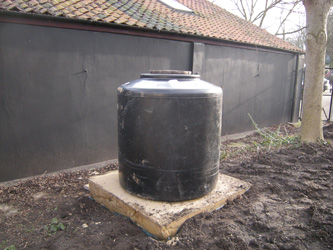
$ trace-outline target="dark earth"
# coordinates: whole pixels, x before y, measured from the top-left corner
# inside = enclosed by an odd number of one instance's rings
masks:
[[[220,172],[249,182],[254,186],[241,197],[229,203],[221,209],[210,213],[200,214],[184,222],[176,236],[167,241],[159,241],[149,236],[127,218],[109,211],[92,200],[84,186],[91,176],[103,174],[118,167],[111,165],[95,170],[84,170],[32,178],[9,186],[0,185],[0,249],[137,249],[291,249],[333,249],[333,151],[330,143],[333,139],[333,123],[324,128],[325,142],[314,144],[301,144],[291,135],[298,134],[299,129],[287,123],[279,128],[275,127],[270,128],[275,137],[284,134],[284,138],[292,138],[290,144],[275,142],[267,143],[259,133],[237,140],[227,140],[222,143]]]

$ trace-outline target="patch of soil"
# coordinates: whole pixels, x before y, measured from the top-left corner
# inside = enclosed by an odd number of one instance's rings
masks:
[[[223,143],[220,172],[252,183],[253,187],[239,199],[230,202],[220,210],[195,216],[184,223],[176,236],[167,241],[159,241],[150,237],[125,217],[112,213],[90,199],[88,191],[83,188],[91,176],[105,173],[118,167],[114,164],[97,170],[72,172],[35,178],[9,187],[0,186],[0,249],[143,249],[333,249],[333,203],[332,188],[333,152],[331,144],[298,144],[291,146],[284,146],[267,149],[258,146],[262,137],[256,134],[237,140],[229,140]],[[333,141],[333,124],[324,129],[325,139]],[[299,131],[295,128],[287,124],[283,130],[289,135]]]

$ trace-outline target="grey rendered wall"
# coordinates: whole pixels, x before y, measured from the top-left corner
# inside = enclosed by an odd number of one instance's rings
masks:
[[[224,90],[222,131],[225,135],[254,129],[247,113],[251,114],[260,127],[290,121],[291,116],[296,55],[277,52],[269,52],[167,40],[89,31],[14,24],[0,23],[0,182],[15,179],[104,161],[117,158],[117,106],[116,89],[120,84],[137,79],[142,72],[147,72],[151,69],[167,69],[192,70],[201,74],[202,79],[221,86]]]
[[[248,115],[249,113],[260,127],[287,122],[291,120],[294,93],[296,62],[297,57],[292,54],[270,51],[250,50],[235,48],[198,44],[195,45],[205,58],[198,67],[201,71],[202,78],[207,81],[212,82],[222,87],[223,91],[223,105],[222,134],[230,134],[253,130],[255,129]]]
[[[190,43],[144,38],[106,33],[81,31],[77,30],[0,23],[0,164],[0,181],[13,179],[94,163],[117,158],[117,120],[116,89],[120,84],[139,78],[141,72],[146,72],[150,69],[168,69],[172,68],[187,70],[191,67],[192,47]]]

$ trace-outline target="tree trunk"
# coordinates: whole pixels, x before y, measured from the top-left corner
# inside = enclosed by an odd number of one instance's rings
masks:
[[[323,139],[323,133],[321,116],[322,110],[322,100],[323,84],[325,64],[325,57],[327,38],[326,28],[328,12],[332,4],[332,0],[302,0],[306,10],[307,33],[306,38],[306,58],[305,60],[306,66],[303,99],[303,111],[301,129],[301,141],[316,142]]]

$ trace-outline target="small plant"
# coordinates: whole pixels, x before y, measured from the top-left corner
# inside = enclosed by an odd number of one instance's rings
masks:
[[[220,161],[224,160],[224,159],[228,158],[229,154],[227,145],[221,145],[220,154]]]
[[[12,245],[5,247],[6,243],[7,245],[8,240],[3,240],[0,244],[0,248],[6,247],[3,249],[5,250],[16,250],[16,249],[15,245]]]
[[[228,155],[226,151],[222,151],[220,154],[220,161],[221,161],[227,158],[227,154]]]
[[[322,140],[318,140],[318,144],[325,146],[326,145],[330,145],[330,141]]]
[[[300,140],[299,136],[289,135],[285,127],[284,126],[284,130],[285,134],[281,133],[281,126],[279,125],[276,131],[271,131],[266,128],[262,129],[259,128],[250,114],[248,114],[258,133],[262,136],[263,140],[260,142],[256,143],[257,150],[260,150],[260,148],[264,148],[268,150],[269,151],[273,148],[280,148],[281,146],[292,145],[296,145],[294,146],[300,145]]]
[[[45,226],[45,229],[48,231],[49,235],[56,233],[56,232],[65,230],[65,228],[64,224],[57,219],[58,218],[53,218],[50,225]]]
[[[8,240],[3,240],[0,244],[0,248],[2,248],[6,245],[7,241]]]
[[[16,250],[16,249],[15,245],[11,245],[5,248],[3,249],[6,250]]]
[[[238,157],[238,158],[242,157],[248,153],[252,154],[256,151],[257,157],[264,152],[268,152],[273,149],[279,150],[282,146],[300,147],[301,144],[300,137],[292,134],[289,136],[286,126],[280,126],[274,131],[267,128],[262,129],[256,124],[254,120],[250,114],[248,114],[257,132],[262,138],[253,141],[249,144],[244,144],[237,142],[226,142],[222,143],[220,151],[220,162],[228,160],[231,158]]]
[[[35,231],[35,228],[33,227],[26,226],[22,224],[20,224],[15,227],[20,228],[24,231],[26,232],[30,232],[28,233]]]

